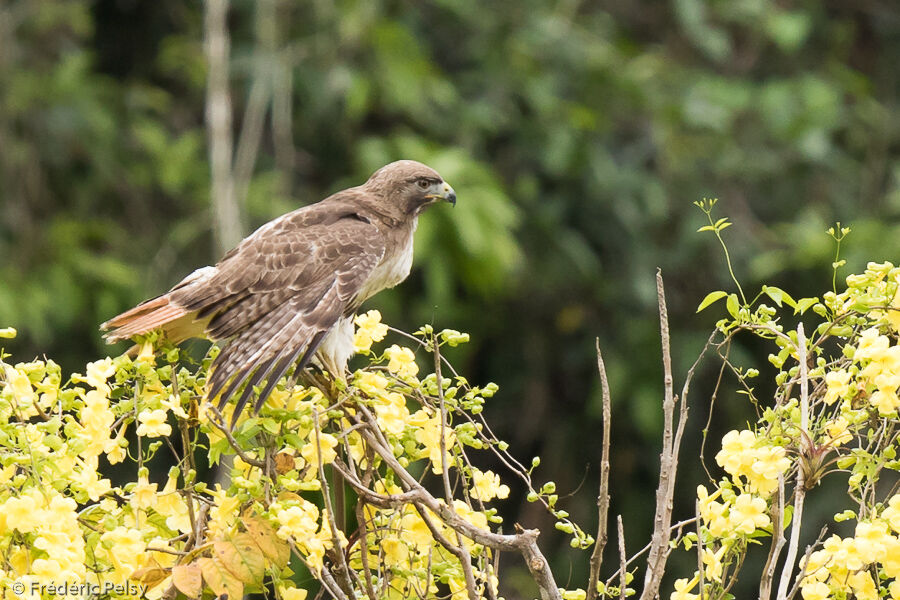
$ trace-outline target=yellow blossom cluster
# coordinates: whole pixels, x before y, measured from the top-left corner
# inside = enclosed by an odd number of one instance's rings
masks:
[[[369,351],[373,343],[383,340],[388,331],[388,327],[381,322],[381,315],[379,311],[375,310],[371,310],[355,317],[354,322],[357,328],[355,334],[354,341],[354,345],[356,352],[360,353]]]
[[[434,373],[420,380],[414,349],[394,343],[378,354],[371,350],[389,331],[376,310],[356,317],[356,352],[367,354],[370,364],[330,391],[280,382],[259,414],[241,416],[233,430],[223,429],[205,397],[205,375],[216,349],[194,371],[179,361],[179,350],[152,336],[141,343],[138,355],[97,360],[66,382],[58,366],[48,360],[8,365],[0,359],[0,581],[143,585],[139,594],[151,600],[172,594],[172,586],[187,596],[255,593],[270,585],[280,600],[304,600],[308,592],[286,567],[291,550],[318,579],[331,549],[341,546],[362,581],[362,554],[385,575],[385,598],[397,599],[450,592],[454,599],[466,597],[466,566],[435,537],[448,538],[472,554],[471,568],[480,596],[496,595],[498,582],[490,551],[448,526],[448,518],[485,531],[500,520],[488,503],[511,494],[496,472],[475,470],[466,461],[461,447],[484,448],[473,423],[459,418],[460,404],[479,409],[497,387],[470,388],[460,376],[440,381]],[[324,480],[340,468],[368,475],[377,494],[401,494],[394,475],[359,432],[361,409],[371,416],[402,467],[419,461],[416,471],[426,478],[453,468],[457,498],[445,499],[439,515],[407,503],[387,508],[365,507],[368,540],[335,528]],[[216,464],[224,454],[233,457],[230,483],[213,487],[198,479],[197,456]],[[432,339],[450,346],[465,342],[466,334],[446,335],[446,330]],[[160,474],[158,455],[172,452],[177,465]],[[133,473],[118,486],[108,477],[107,466],[119,463],[119,475]],[[113,599],[134,597],[134,586],[108,594]],[[247,544],[260,550],[260,556],[246,557]],[[220,415],[229,420],[231,405]]]
[[[839,597],[850,592],[860,599],[872,599],[883,598],[900,599],[900,507],[900,495],[894,495],[878,518],[858,522],[852,537],[831,536],[825,540],[821,548],[811,553],[805,569],[800,593],[805,600],[822,600]],[[878,590],[880,586],[887,591],[887,596],[881,595]]]
[[[753,431],[747,430],[738,431],[732,430],[723,437],[721,450],[716,454],[715,460],[725,471],[731,475],[735,484],[740,485],[746,482],[749,491],[766,497],[777,488],[779,478],[790,466],[790,461],[786,456],[785,449],[780,446],[773,446],[762,436],[758,437]]]

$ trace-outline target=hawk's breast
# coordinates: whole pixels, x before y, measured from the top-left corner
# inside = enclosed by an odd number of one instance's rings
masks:
[[[382,260],[372,271],[370,275],[360,289],[355,304],[360,304],[373,295],[384,289],[393,287],[402,282],[409,275],[413,260],[413,233],[417,224],[413,222],[411,230],[406,232],[397,244],[388,244],[389,248],[395,248],[393,252],[386,254]]]

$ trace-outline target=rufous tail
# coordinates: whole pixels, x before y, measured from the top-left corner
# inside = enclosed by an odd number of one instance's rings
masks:
[[[109,331],[103,335],[107,343],[113,343],[146,333],[159,328],[165,330],[167,334],[179,332],[187,322],[193,322],[187,310],[170,302],[169,293],[156,298],[148,300],[102,324],[101,329]]]

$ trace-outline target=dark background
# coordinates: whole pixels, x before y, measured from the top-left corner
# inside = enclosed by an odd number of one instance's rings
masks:
[[[608,364],[614,404],[613,516],[622,512],[630,550],[648,541],[659,451],[661,380],[654,272],[660,266],[666,279],[678,386],[717,318],[716,308],[696,316],[694,308],[709,290],[733,288],[714,237],[696,232],[705,217],[691,203],[706,196],[721,198],[717,213],[736,222],[725,232],[739,278],[751,295],[764,283],[780,285],[797,297],[830,290],[833,243],[824,230],[836,220],[854,227],[844,246],[848,272],[900,256],[900,88],[900,6],[892,0],[841,1],[703,0],[576,2],[442,0],[429,2],[243,0],[230,6],[231,87],[236,134],[245,124],[251,88],[263,89],[264,128],[247,194],[239,199],[243,234],[282,213],[364,180],[376,168],[396,158],[413,158],[436,167],[458,192],[458,207],[436,207],[421,219],[413,274],[402,286],[371,301],[391,324],[408,330],[427,322],[472,333],[472,343],[447,354],[472,382],[496,381],[502,390],[488,405],[488,418],[523,463],[541,454],[539,477],[555,480],[567,510],[593,532],[600,446],[600,398],[593,343],[598,336]],[[100,340],[97,324],[221,256],[214,243],[204,102],[207,68],[203,50],[204,5],[173,0],[7,0],[0,4],[0,326],[18,327],[19,337],[5,345],[18,361],[45,354],[70,371],[112,351]],[[539,527],[561,585],[584,586],[588,553],[570,550],[544,514],[525,502],[522,488],[514,485],[505,520]],[[708,359],[695,382],[676,519],[692,514],[694,487],[703,480],[698,460],[699,441],[718,364]],[[753,419],[752,408],[726,384],[712,420],[710,459],[721,433]],[[505,559],[502,583],[508,599],[533,595],[516,559]],[[736,362],[763,369],[759,390],[767,386],[766,347],[750,343],[733,348]],[[810,532],[835,511],[810,500]],[[751,594],[757,577],[752,560],[736,594]],[[695,560],[683,554],[674,570],[690,577]]]

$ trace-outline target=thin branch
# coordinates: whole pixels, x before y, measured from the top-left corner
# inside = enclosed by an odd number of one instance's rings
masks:
[[[663,405],[664,417],[663,446],[660,458],[660,474],[656,497],[656,507],[654,519],[654,526],[641,600],[651,600],[657,596],[668,552],[669,530],[672,514],[675,473],[677,466],[677,448],[675,444],[676,439],[673,430],[675,398],[671,359],[669,327],[661,270],[657,270],[656,277],[664,374],[664,400]],[[679,430],[683,429],[683,423],[679,423]]]
[[[316,459],[318,473],[322,490],[325,515],[330,529],[334,554],[337,560],[337,570],[338,582],[347,595],[352,595],[353,586],[349,576],[350,570],[345,558],[338,529],[334,517],[334,506],[332,502],[330,490],[324,470],[321,451],[321,440],[318,410],[313,410],[313,419],[315,426]]]
[[[209,420],[225,437],[229,444],[238,456],[247,464],[261,469],[265,472],[266,463],[262,460],[252,457],[245,453],[233,436],[229,427],[224,424],[224,419],[221,413],[216,406],[209,404],[206,409],[213,412],[215,418]]]
[[[619,557],[620,564],[619,569],[619,596],[620,600],[625,600],[627,587],[627,569],[625,544],[623,523],[621,514],[617,516],[618,543]]]
[[[703,537],[701,533],[700,502],[698,498],[695,502],[695,516],[697,520],[696,524],[697,542],[697,557],[699,581],[698,600],[704,600],[704,580],[705,572],[703,560]]]
[[[776,596],[777,600],[785,600],[787,596],[791,578],[795,563],[799,545],[799,538],[806,490],[805,481],[805,470],[802,465],[798,465],[794,494],[794,507],[789,544]],[[801,396],[800,400],[801,418],[800,426],[803,443],[811,443],[808,428],[809,418],[808,371],[806,345],[806,339],[802,322],[797,327],[798,338],[796,346],[800,370]],[[803,460],[805,450],[802,445],[798,457],[799,462]]]
[[[784,486],[784,475],[779,475],[778,482],[777,498],[772,507],[773,538],[770,550],[760,583],[759,600],[767,600],[771,597],[772,585],[774,581],[774,575],[780,554],[786,541],[783,533],[785,487]]]
[[[603,360],[598,337],[596,341],[597,365],[602,387],[602,429],[603,433],[601,461],[599,493],[597,501],[598,509],[598,528],[595,545],[590,561],[590,573],[587,594],[587,600],[595,600],[598,595],[598,584],[600,577],[603,555],[608,536],[608,514],[610,499],[608,484],[610,465],[609,459],[611,431],[611,405],[610,392],[605,365]]]

